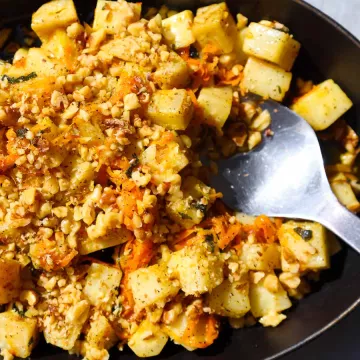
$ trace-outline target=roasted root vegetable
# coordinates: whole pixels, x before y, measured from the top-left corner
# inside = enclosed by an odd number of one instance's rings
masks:
[[[300,49],[300,43],[294,39],[291,35],[282,31],[257,23],[251,23],[246,34],[243,46],[243,50],[246,54],[266,60],[276,64],[286,71],[290,71],[297,56]]]
[[[21,286],[21,281],[20,277],[21,265],[17,261],[11,260],[1,259],[0,262],[0,304],[4,304],[8,303],[13,300],[19,295]]]
[[[168,264],[168,274],[176,278],[180,281],[182,291],[187,295],[194,295],[209,292],[217,286],[220,285],[223,280],[223,260],[217,255],[212,253],[205,244],[184,247],[184,248],[171,254]]]
[[[338,85],[334,81],[330,79],[316,86],[309,92],[297,99],[291,107],[293,111],[294,111],[302,117],[317,131],[323,130],[327,128],[331,125],[352,107],[353,103]]]
[[[88,273],[85,280],[85,284],[83,292],[89,300],[90,303],[95,306],[101,306],[101,304],[105,304],[110,301],[118,290],[122,276],[121,270],[113,266],[107,264],[97,263],[93,263],[88,270]]]
[[[132,351],[139,357],[148,357],[157,356],[162,350],[166,344],[168,340],[168,336],[162,331],[159,325],[153,324],[149,320],[144,320],[137,329],[135,333],[130,337],[128,344]]]
[[[330,182],[331,188],[338,199],[343,205],[347,207],[350,211],[357,212],[360,210],[360,204],[356,197],[354,192],[346,177],[342,172],[330,178]]]
[[[205,123],[215,127],[220,130],[223,126],[228,118],[230,114],[232,103],[232,87],[205,87],[201,89],[201,90],[197,100],[201,111],[200,115]]]
[[[241,82],[241,88],[245,91],[251,92],[266,98],[270,98],[277,101],[282,101],[290,87],[292,76],[291,72],[287,72],[278,66],[256,58],[250,57],[247,62],[244,69],[244,76]]]
[[[241,254],[241,259],[245,264],[249,270],[260,271],[264,271],[268,272],[277,269],[281,269],[280,248],[277,244],[250,244],[246,243],[242,245]]]
[[[308,222],[288,221],[281,226],[278,232],[278,234],[281,246],[282,260],[282,271],[291,271],[291,264],[299,263],[301,270],[316,270],[328,268],[330,264],[326,236],[327,238],[327,231],[321,224],[313,222]]]
[[[225,54],[230,53],[234,50],[236,35],[236,24],[225,2],[222,3],[210,5],[202,8],[199,8],[194,19],[193,29],[192,29],[196,40],[203,49],[208,45],[214,48],[214,54]]]
[[[141,12],[141,3],[129,3],[123,0],[117,1],[112,1],[98,0],[97,5],[95,10],[93,28],[95,30],[99,30],[104,29],[107,34],[119,34],[120,32],[125,30],[128,25],[139,20]]]
[[[151,101],[148,107],[147,114],[148,118],[157,124],[171,130],[185,130],[192,119],[193,111],[193,104],[191,98],[185,89],[174,89],[172,90],[160,90],[154,93],[151,99]]]
[[[17,357],[23,358],[27,358],[36,344],[38,339],[38,328],[36,319],[25,318],[14,311],[7,311],[0,314],[0,348],[6,350],[11,354]]]
[[[209,306],[215,313],[223,316],[227,316],[233,318],[239,318],[243,316],[250,310],[249,289],[249,283],[247,279],[243,279],[245,280],[231,282],[228,280],[224,280],[218,287],[214,288],[208,297]]]
[[[153,75],[154,81],[163,89],[184,88],[188,86],[190,79],[190,72],[187,64],[179,55],[174,52],[171,52],[167,61],[161,62],[156,70]]]
[[[178,293],[180,286],[176,281],[172,280],[166,276],[166,268],[156,264],[145,268],[141,268],[129,274],[129,286],[132,291],[137,310],[140,310],[146,307],[154,305],[161,307]]]
[[[33,14],[32,19],[31,27],[39,37],[43,40],[47,38],[51,33],[60,28],[66,29],[65,28],[73,23],[78,22],[78,19],[76,11],[73,0],[56,0],[44,4]]]
[[[251,281],[250,284],[250,292],[249,290],[250,298],[251,311],[255,318],[266,316],[271,313],[279,313],[291,307],[291,303],[286,292],[283,288],[278,279],[273,273],[267,273],[261,280],[257,282]]]
[[[94,347],[98,349],[110,349],[116,343],[118,339],[114,330],[109,322],[105,316],[101,315],[96,318],[90,322],[90,329],[86,336],[86,342],[90,344]]]
[[[184,48],[194,43],[195,39],[192,30],[193,18],[194,18],[193,14],[190,10],[186,10],[171,16],[166,19],[162,20],[162,33],[168,45],[174,47],[174,49]]]

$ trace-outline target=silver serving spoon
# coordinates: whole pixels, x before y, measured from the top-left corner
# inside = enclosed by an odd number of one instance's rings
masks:
[[[231,208],[252,215],[264,214],[268,216],[291,218],[296,218],[315,221],[322,224],[342,239],[360,254],[360,219],[339,203],[331,189],[325,172],[323,160],[318,140],[313,129],[306,121],[289,109],[271,100],[261,102],[260,107],[271,112],[273,136],[265,137],[260,145],[252,151],[238,154],[228,159],[219,160],[217,164],[219,169],[218,175],[212,177],[210,183],[216,190],[222,192],[224,202]]]

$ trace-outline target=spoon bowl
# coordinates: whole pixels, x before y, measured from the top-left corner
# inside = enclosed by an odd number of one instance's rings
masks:
[[[240,153],[228,159],[222,159],[218,161],[218,174],[211,177],[210,182],[213,187],[224,194],[223,200],[229,207],[251,215],[258,215],[263,214],[276,217],[293,218],[316,221],[321,223],[336,234],[360,253],[360,220],[340,204],[332,192],[325,172],[323,159],[317,137],[314,131],[306,121],[288,108],[272,100],[267,100],[260,103],[261,108],[270,112],[272,120],[271,127],[273,134],[269,136],[264,136],[262,143],[252,151],[245,153]],[[259,103],[259,98],[249,94],[248,99],[256,99]]]

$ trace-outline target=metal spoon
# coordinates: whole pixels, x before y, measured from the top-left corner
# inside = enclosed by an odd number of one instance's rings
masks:
[[[268,216],[291,218],[296,218],[315,221],[322,224],[342,239],[360,254],[360,219],[339,203],[331,189],[325,172],[323,160],[318,140],[313,129],[306,121],[289,109],[271,100],[261,102],[260,107],[270,111],[272,119],[271,128],[275,134],[270,137],[264,137],[263,141],[257,148],[247,153],[240,153],[230,158],[218,161],[219,173],[211,178],[210,183],[218,191],[222,192],[224,202],[231,208],[252,215],[264,214]]]

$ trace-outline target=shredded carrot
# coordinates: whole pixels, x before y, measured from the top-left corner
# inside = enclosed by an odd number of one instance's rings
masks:
[[[175,136],[173,132],[168,131],[166,132],[165,132],[159,140],[153,142],[151,143],[157,145],[161,146],[165,146],[166,145],[175,139]]]
[[[200,108],[200,107],[197,100],[196,96],[193,90],[191,89],[187,89],[187,91],[195,108]]]
[[[277,237],[277,231],[276,227],[267,216],[263,215],[256,217],[254,226],[255,228],[255,235],[257,240],[260,241],[268,243],[272,243],[276,241]]]
[[[122,254],[120,257],[120,265],[122,270],[124,274],[121,284],[120,289],[120,294],[124,297],[123,304],[125,310],[123,314],[124,317],[129,317],[133,314],[134,306],[134,301],[133,296],[131,290],[128,285],[129,274],[134,271],[138,269],[147,265],[151,260],[155,253],[155,247],[151,239],[147,239],[143,241],[135,239],[134,240],[128,241],[121,250]]]
[[[219,332],[219,322],[213,315],[203,314],[200,317],[189,318],[187,327],[182,337],[182,343],[193,348],[205,348],[211,345],[215,341],[218,336]]]

